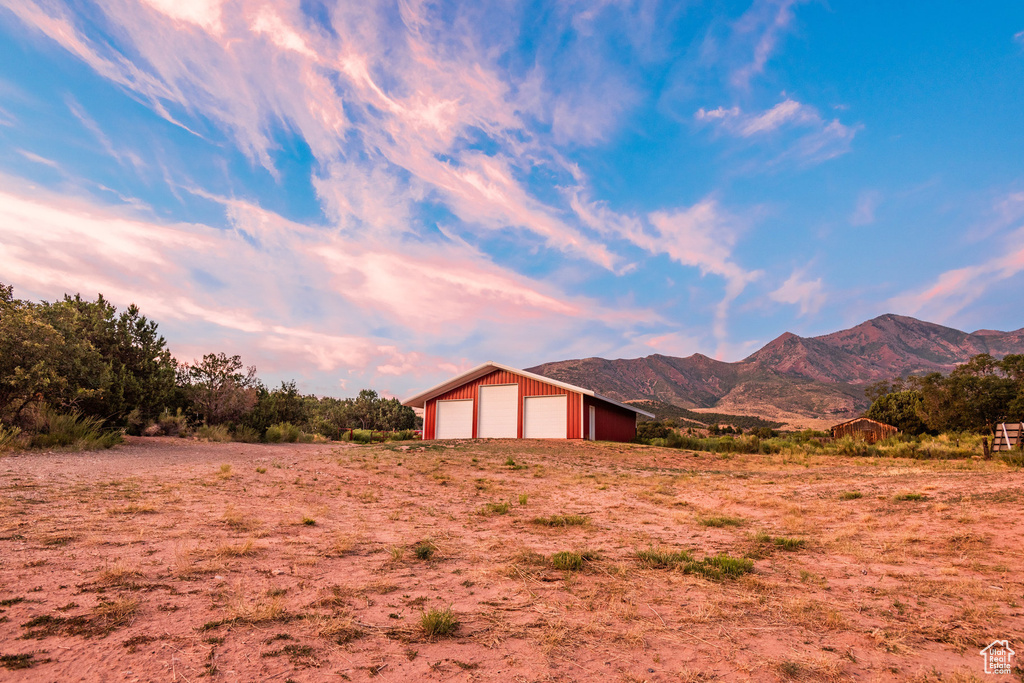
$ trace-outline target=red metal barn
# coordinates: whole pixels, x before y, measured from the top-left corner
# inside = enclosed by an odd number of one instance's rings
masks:
[[[423,439],[479,438],[546,438],[602,440],[627,442],[635,439],[637,415],[655,418],[649,413],[600,395],[590,390],[492,362],[488,362],[404,401],[404,405],[424,409]]]

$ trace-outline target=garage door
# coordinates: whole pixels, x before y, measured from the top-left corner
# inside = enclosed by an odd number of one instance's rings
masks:
[[[567,438],[567,396],[563,395],[553,396],[527,397],[524,401],[524,438]]]
[[[480,386],[478,398],[479,404],[478,431],[478,438],[516,438],[519,434],[517,428],[519,387],[516,383],[511,385],[488,385]]]
[[[439,439],[472,438],[473,399],[464,400],[446,400],[437,402],[437,409],[435,437]]]

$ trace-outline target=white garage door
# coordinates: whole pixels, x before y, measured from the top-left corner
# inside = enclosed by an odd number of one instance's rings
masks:
[[[473,399],[447,400],[437,402],[435,438],[440,439],[472,438]]]
[[[519,385],[485,385],[479,387],[479,397],[478,438],[517,438],[518,398]]]
[[[567,438],[567,396],[563,395],[553,396],[529,397],[524,400],[524,438]]]

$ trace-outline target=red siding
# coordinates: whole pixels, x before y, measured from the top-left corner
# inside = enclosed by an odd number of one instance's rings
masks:
[[[523,431],[523,398],[531,396],[568,395],[567,404],[567,439],[583,439],[581,428],[581,415],[583,395],[543,382],[522,376],[503,370],[496,371],[460,386],[427,401],[425,407],[423,439],[434,439],[436,426],[436,401],[454,399],[474,399],[473,422],[473,436],[477,435],[477,387],[481,385],[500,384],[518,384],[520,389],[520,397],[517,422],[517,436],[522,439]]]
[[[589,408],[592,404],[595,408],[595,438],[599,440],[625,442],[632,441],[636,436],[636,413],[603,401],[587,396],[584,400],[584,435],[589,436]]]

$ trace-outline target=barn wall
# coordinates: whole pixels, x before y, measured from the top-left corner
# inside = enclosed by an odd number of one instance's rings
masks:
[[[520,397],[517,420],[517,438],[523,438],[523,398],[531,396],[568,395],[567,404],[567,438],[572,439],[584,438],[581,429],[581,415],[583,395],[559,387],[503,370],[497,370],[467,383],[427,401],[425,407],[423,439],[435,439],[436,430],[436,400],[474,399],[473,424],[473,436],[477,436],[478,404],[478,387],[482,385],[497,384],[518,384],[520,389]]]
[[[584,436],[589,435],[589,408],[592,404],[595,408],[595,438],[599,440],[623,442],[631,442],[636,436],[636,414],[632,411],[590,397],[584,396]]]
[[[835,438],[841,438],[847,436],[873,443],[894,435],[898,432],[897,428],[870,420],[861,418],[833,427],[832,431]]]

